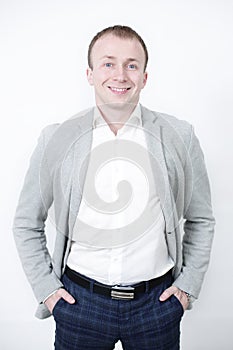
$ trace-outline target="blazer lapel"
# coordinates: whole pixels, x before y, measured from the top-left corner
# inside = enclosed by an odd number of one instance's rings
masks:
[[[164,148],[166,145],[163,144],[163,125],[161,124],[159,115],[156,113],[154,113],[142,106],[142,118],[143,126],[147,143],[148,150],[150,155],[152,169],[156,186],[156,190],[160,199],[161,205],[165,220],[166,226],[166,233],[171,233],[174,229],[174,223],[173,202],[174,202],[171,191],[169,181],[167,168],[165,159]]]
[[[70,200],[69,221],[69,231],[71,237],[73,229],[78,213],[79,208],[81,201],[85,178],[89,160],[92,142],[92,138],[93,130],[92,125],[93,121],[94,109],[91,109],[90,111],[81,117],[79,117],[77,122],[79,127],[73,147],[73,165],[70,169],[72,172],[72,179]]]

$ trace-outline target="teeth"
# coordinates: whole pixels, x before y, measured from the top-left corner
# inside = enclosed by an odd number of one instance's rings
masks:
[[[127,88],[119,88],[111,87],[112,90],[118,92],[123,92],[127,90]]]

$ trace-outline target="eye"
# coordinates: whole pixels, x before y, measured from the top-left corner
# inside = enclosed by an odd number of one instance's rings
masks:
[[[112,63],[105,63],[105,67],[109,68],[112,67]]]
[[[129,64],[128,67],[129,69],[133,70],[137,68],[135,64]]]

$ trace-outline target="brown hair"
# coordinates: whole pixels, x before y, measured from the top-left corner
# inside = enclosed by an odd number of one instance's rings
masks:
[[[147,66],[148,60],[148,53],[147,48],[143,40],[139,34],[131,28],[127,26],[119,25],[113,25],[115,26],[108,27],[99,32],[95,35],[90,43],[88,50],[88,64],[91,69],[93,69],[92,61],[91,60],[91,55],[92,49],[97,40],[98,40],[102,37],[107,34],[112,34],[120,38],[127,39],[137,39],[140,43],[143,49],[145,54],[145,58],[144,71],[145,71]]]

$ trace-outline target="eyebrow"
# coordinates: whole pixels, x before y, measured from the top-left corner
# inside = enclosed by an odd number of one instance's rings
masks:
[[[105,59],[116,59],[116,57],[114,56],[106,55],[100,58],[102,59],[100,60]],[[135,61],[136,62],[140,62],[135,58],[127,58],[126,61],[129,62]]]

